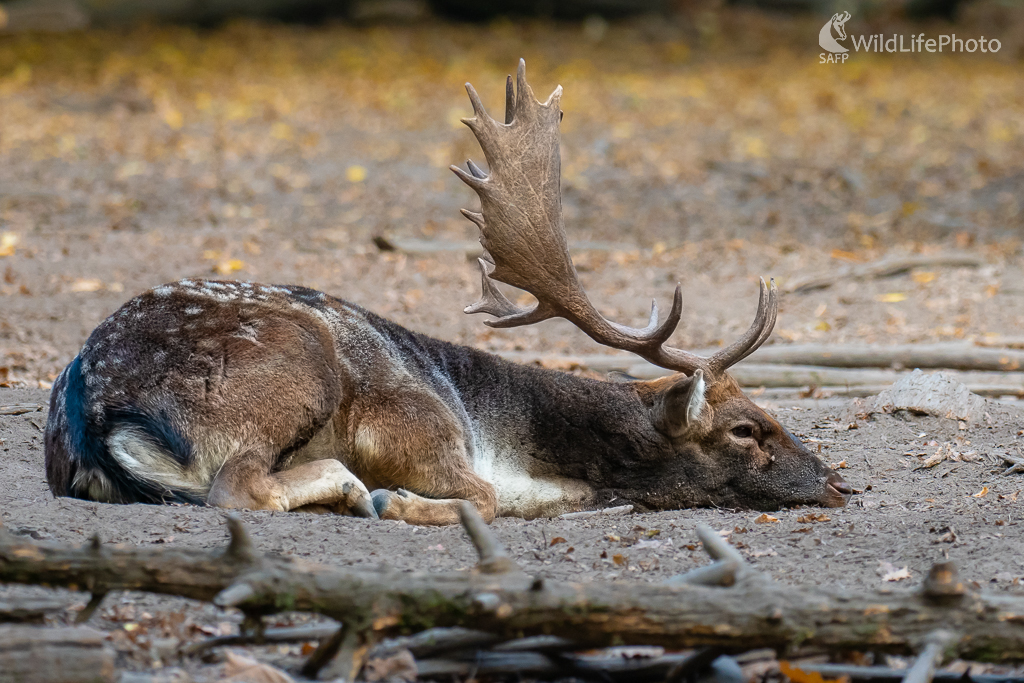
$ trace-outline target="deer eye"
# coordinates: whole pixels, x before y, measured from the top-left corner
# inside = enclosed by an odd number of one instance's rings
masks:
[[[731,431],[732,435],[738,438],[743,439],[749,438],[753,436],[753,428],[748,425],[739,425],[741,426],[734,427]]]

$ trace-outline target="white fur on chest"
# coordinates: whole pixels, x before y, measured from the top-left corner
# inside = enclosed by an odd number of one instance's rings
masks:
[[[560,477],[543,477],[529,474],[524,465],[512,452],[483,441],[476,445],[473,468],[478,475],[493,486],[498,498],[497,516],[512,516],[526,518],[549,517],[580,509],[582,501],[588,496],[589,488],[581,482]]]

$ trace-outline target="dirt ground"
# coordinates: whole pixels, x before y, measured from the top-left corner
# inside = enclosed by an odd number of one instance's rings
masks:
[[[470,114],[461,83],[470,79],[498,112],[504,76],[523,55],[538,94],[564,85],[563,186],[567,229],[583,282],[605,315],[630,325],[643,322],[652,296],[666,302],[676,281],[685,287],[685,313],[672,344],[693,349],[728,343],[751,321],[759,275],[787,281],[893,255],[968,252],[984,261],[980,268],[924,268],[896,277],[784,296],[773,342],[878,343],[1021,337],[1024,326],[1024,90],[1019,13],[982,3],[962,29],[1006,33],[999,56],[862,56],[842,71],[817,64],[813,22],[737,12],[599,25],[498,24],[356,28],[234,24],[217,29],[159,28],[0,38],[0,273],[0,404],[37,403],[40,411],[0,418],[0,517],[16,534],[79,543],[97,531],[109,542],[217,547],[227,538],[220,511],[191,507],[114,506],[51,498],[43,474],[42,430],[49,385],[100,321],[136,292],[183,277],[212,276],[309,285],[345,297],[421,332],[491,350],[593,353],[602,350],[562,321],[514,331],[493,331],[460,311],[478,296],[478,273],[462,251],[414,256],[378,250],[374,236],[465,242],[476,237],[457,209],[475,201],[445,167],[480,154],[458,118]],[[1001,476],[1001,453],[1020,453],[1024,416],[1014,402],[990,404],[990,422],[961,431],[955,423],[934,418],[864,417],[850,400],[773,399],[767,408],[865,492],[842,510],[781,510],[766,524],[743,510],[691,510],[579,520],[498,520],[494,528],[526,571],[566,580],[658,581],[706,562],[693,530],[701,521],[724,531],[752,562],[781,582],[906,590],[918,584],[934,561],[955,559],[965,579],[994,591],[1024,591],[1023,474]],[[385,563],[413,571],[469,568],[475,559],[462,530],[309,515],[244,512],[259,548],[337,565]],[[178,664],[167,638],[192,639],[237,628],[239,615],[174,600],[113,595],[93,622],[110,631],[127,670]],[[297,648],[263,652],[294,670]],[[955,456],[931,469],[922,463],[940,447]],[[187,624],[167,625],[175,611],[187,615]]]

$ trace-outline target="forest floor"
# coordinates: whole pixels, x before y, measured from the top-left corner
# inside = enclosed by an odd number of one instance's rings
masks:
[[[684,315],[672,345],[701,349],[727,343],[750,324],[758,276],[787,282],[897,255],[970,253],[983,262],[976,268],[921,268],[901,275],[783,296],[773,342],[878,343],[1019,339],[1024,332],[1024,79],[1018,13],[981,3],[957,30],[1007,34],[1000,55],[858,55],[842,67],[817,64],[816,22],[741,12],[703,13],[674,22],[434,24],[412,27],[301,27],[239,22],[207,31],[178,27],[0,38],[0,385],[0,404],[36,403],[40,411],[0,418],[0,517],[16,534],[79,543],[98,531],[107,542],[215,547],[227,539],[221,512],[197,507],[112,506],[51,497],[44,480],[42,439],[49,385],[99,322],[137,292],[184,277],[225,277],[312,286],[358,303],[415,330],[488,350],[584,354],[603,350],[565,322],[508,331],[488,329],[460,310],[478,297],[479,273],[460,245],[475,239],[475,228],[457,214],[476,199],[445,167],[482,156],[459,118],[470,112],[461,83],[471,80],[493,111],[500,112],[505,74],[524,56],[537,95],[564,86],[562,168],[566,229],[583,283],[605,316],[630,325],[645,321],[652,296],[666,303],[676,281],[684,286]],[[814,444],[863,494],[838,510],[782,510],[765,524],[745,510],[691,510],[579,520],[498,520],[493,527],[526,571],[571,581],[656,581],[705,563],[693,529],[701,521],[723,531],[757,567],[786,583],[909,591],[936,561],[955,559],[965,579],[991,591],[1024,591],[1023,474],[1001,476],[1001,453],[1020,453],[1024,416],[1014,402],[990,404],[989,421],[964,429],[939,418],[864,417],[851,400],[792,398],[762,403],[795,433]],[[468,569],[475,560],[462,530],[309,515],[250,512],[242,514],[260,548],[333,564],[382,563],[410,570]],[[180,664],[170,643],[236,630],[240,615],[177,600],[127,594],[110,597],[92,623],[109,631],[127,670]],[[374,237],[456,244],[455,250],[418,254],[379,250]],[[261,653],[294,671],[299,646],[281,646]],[[956,457],[928,469],[921,462],[941,447]],[[7,586],[0,595],[38,590]]]

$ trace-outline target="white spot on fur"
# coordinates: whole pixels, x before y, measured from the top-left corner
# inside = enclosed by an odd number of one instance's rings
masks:
[[[184,309],[184,313],[187,315],[197,315],[203,312],[204,308],[197,306],[189,306]]]
[[[156,288],[152,290],[154,295],[161,297],[168,297],[174,292],[174,288],[169,285],[165,285]]]
[[[244,323],[239,326],[238,331],[233,337],[243,339],[249,341],[258,346],[262,346],[262,343],[258,339],[258,328],[256,323]]]

